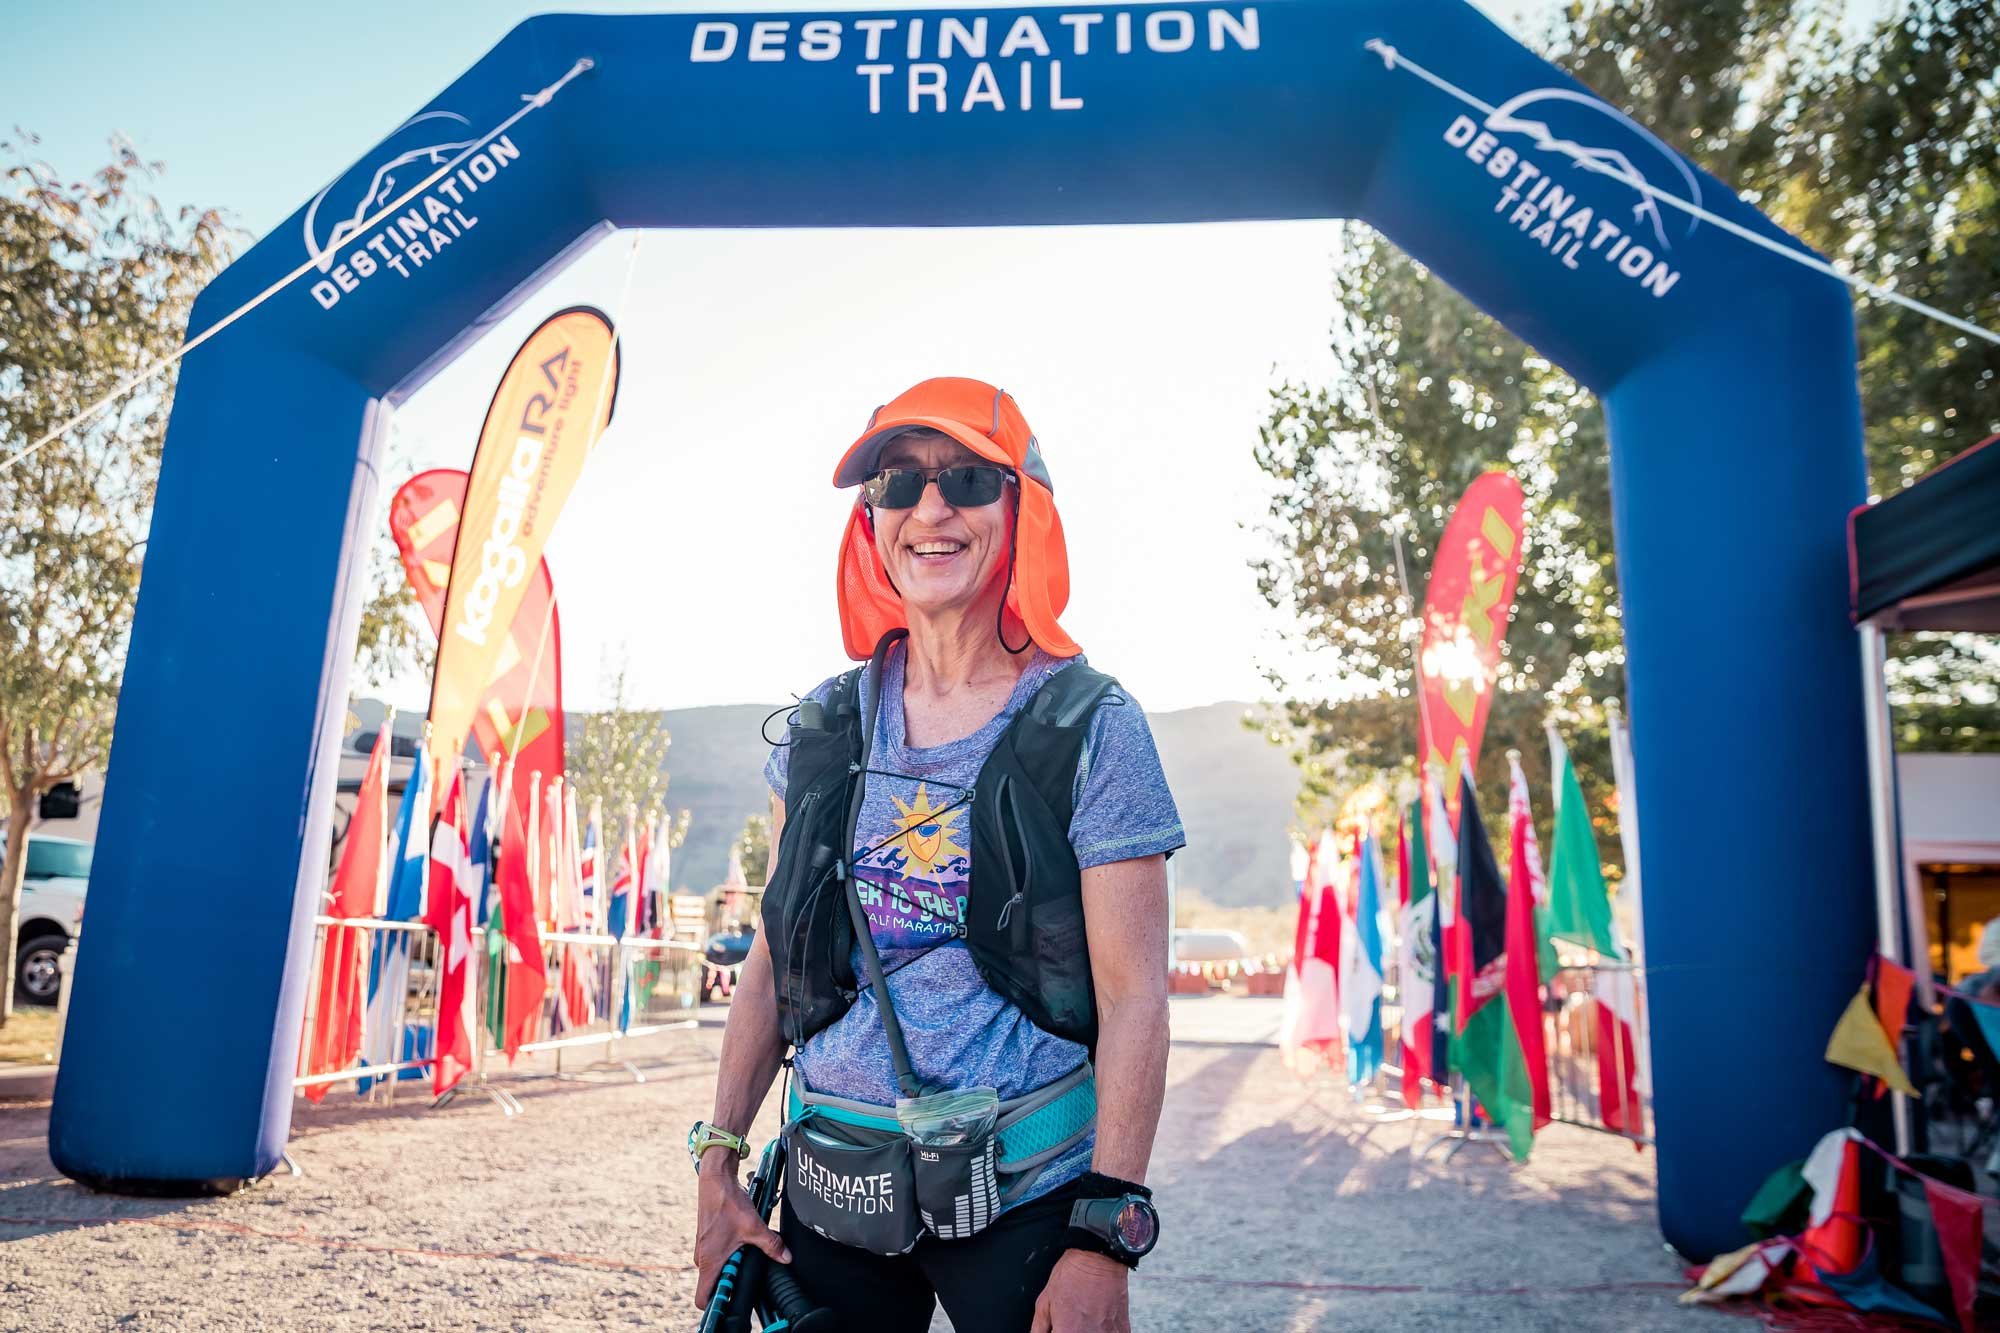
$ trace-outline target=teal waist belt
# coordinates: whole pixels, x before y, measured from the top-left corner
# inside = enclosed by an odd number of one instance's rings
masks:
[[[1085,1063],[1069,1074],[1024,1096],[1002,1101],[997,1127],[998,1152],[997,1171],[1011,1175],[1039,1168],[1081,1142],[1095,1124],[1096,1100],[1093,1070]],[[786,1115],[788,1124],[808,1115],[862,1130],[901,1137],[902,1130],[892,1108],[813,1093],[794,1079],[790,1085]]]

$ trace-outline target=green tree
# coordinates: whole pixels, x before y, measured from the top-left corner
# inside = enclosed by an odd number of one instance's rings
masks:
[[[112,161],[84,182],[69,183],[32,156],[33,137],[0,143],[9,187],[0,198],[0,458],[11,460],[0,477],[0,795],[7,805],[5,854],[0,874],[0,1025],[12,1011],[15,924],[28,834],[41,792],[103,764],[109,746],[174,378],[170,371],[136,388],[90,421],[30,454],[15,455],[142,369],[177,349],[196,293],[225,261],[235,237],[218,212],[187,209],[170,216],[149,190],[161,166],[141,159],[128,143],[113,141]]]
[[[665,800],[671,778],[665,765],[671,742],[662,711],[637,709],[628,705],[627,667],[622,663],[605,675],[609,706],[597,712],[581,715],[581,726],[569,729],[564,763],[582,809],[587,811],[593,801],[601,801],[606,822],[605,837],[615,845],[629,813],[641,818],[667,813],[669,847],[679,847],[686,837],[690,811],[665,812]]]
[[[759,884],[765,882],[771,854],[770,823],[769,817],[764,815],[752,815],[747,818],[733,846],[747,879]]]
[[[1511,466],[1527,491],[1530,544],[1485,743],[1487,780],[1498,777],[1501,751],[1518,747],[1538,784],[1547,774],[1540,719],[1555,715],[1572,745],[1587,798],[1601,812],[1610,774],[1601,702],[1623,692],[1623,665],[1603,417],[1593,397],[1380,238],[1354,227],[1335,258],[1334,380],[1325,387],[1288,383],[1275,390],[1256,454],[1272,485],[1259,590],[1294,617],[1296,643],[1335,663],[1327,685],[1272,676],[1283,703],[1262,721],[1302,764],[1301,819],[1308,828],[1330,819],[1335,795],[1364,780],[1408,771],[1416,711],[1410,688],[1414,634],[1395,574],[1392,533],[1401,532],[1417,601],[1448,506],[1482,469]],[[1895,9],[1858,42],[1813,6],[1788,0],[1613,0],[1569,6],[1545,42],[1555,60],[1842,264],[1976,322],[1994,323],[1993,275],[2000,270],[1994,131],[2000,22],[1990,4],[1925,0]],[[1877,491],[1892,490],[2000,427],[1999,350],[1889,302],[1862,300],[1857,312],[1868,449]],[[2000,649],[1967,636],[1902,636],[1892,674],[1904,743],[1949,748],[2000,747]]]

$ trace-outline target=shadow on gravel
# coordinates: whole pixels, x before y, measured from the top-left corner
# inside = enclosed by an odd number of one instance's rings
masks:
[[[60,1232],[116,1224],[129,1219],[168,1218],[206,1200],[139,1198],[95,1193],[59,1174],[47,1154],[48,1102],[0,1104],[0,1247],[25,1239]]]

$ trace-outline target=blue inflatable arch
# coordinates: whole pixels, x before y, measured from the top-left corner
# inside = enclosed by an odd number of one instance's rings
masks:
[[[1737,1243],[1739,1207],[1766,1172],[1842,1119],[1844,1081],[1819,1054],[1872,942],[1859,677],[1845,606],[1842,516],[1865,495],[1851,312],[1841,285],[1634,189],[1634,181],[1790,246],[1769,221],[1457,0],[1235,0],[1216,4],[867,13],[548,17],[528,21],[211,284],[194,311],[197,335],[303,265],[304,274],[186,359],[174,407],[127,671],[51,1135],[53,1161],[75,1179],[127,1192],[225,1189],[274,1169],[287,1139],[313,909],[324,878],[337,754],[387,411],[608,223],[627,228],[1038,225],[1352,216],[1372,224],[1598,393],[1606,409],[1642,811],[1661,1221],[1668,1240],[1694,1256]],[[220,677],[239,682],[240,729],[218,746],[203,700]],[[388,220],[375,207],[454,158],[457,164]],[[190,963],[211,955],[222,922],[231,955],[213,968]],[[224,803],[229,836],[194,837]],[[1386,46],[1452,86],[1385,60]],[[522,101],[570,76],[543,105]]]

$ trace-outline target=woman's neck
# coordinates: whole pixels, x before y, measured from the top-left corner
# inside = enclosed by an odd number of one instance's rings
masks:
[[[910,635],[906,642],[905,692],[935,698],[947,697],[965,690],[975,690],[1005,681],[1010,688],[1025,668],[1028,654],[1011,654],[1000,644],[995,627],[995,607],[984,607],[956,614],[926,615],[911,609],[909,616]]]

